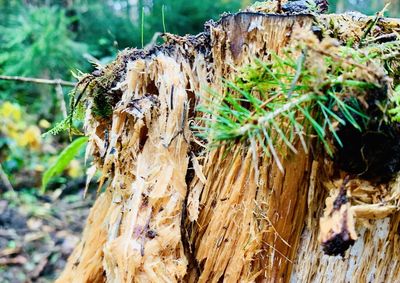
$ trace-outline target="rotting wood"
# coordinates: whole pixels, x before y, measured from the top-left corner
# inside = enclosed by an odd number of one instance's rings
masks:
[[[313,156],[302,151],[284,161],[285,174],[281,173],[273,159],[266,157],[256,157],[245,147],[238,146],[227,151],[221,148],[202,155],[189,126],[198,114],[194,107],[208,94],[207,87],[222,93],[225,87],[220,78],[230,79],[236,69],[251,62],[254,57],[262,59],[272,51],[278,52],[291,42],[293,29],[310,31],[314,18],[310,15],[276,15],[249,11],[223,17],[219,22],[208,24],[205,32],[197,36],[180,37],[166,34],[167,42],[162,46],[147,50],[126,50],[96,78],[91,91],[95,93],[89,101],[85,130],[90,139],[87,153],[94,156],[96,165],[102,174],[100,185],[106,188],[92,209],[82,240],[70,258],[66,268],[57,282],[219,282],[257,281],[278,282],[336,282],[355,281],[361,278],[383,282],[395,282],[400,280],[399,274],[395,272],[400,263],[398,248],[399,236],[397,232],[399,221],[398,213],[393,215],[398,206],[399,193],[397,181],[382,195],[393,201],[392,207],[380,214],[384,219],[360,230],[359,239],[345,256],[345,260],[322,255],[318,240],[318,220],[322,213],[327,195],[325,188],[335,190],[325,183],[332,175],[330,162],[322,158],[312,161]],[[360,39],[368,18],[356,19],[347,15],[318,16],[320,24],[335,23],[336,38],[344,41],[350,35]],[[103,95],[113,96],[108,102],[113,107],[112,116],[99,118],[91,112],[97,97]],[[353,187],[352,195],[358,195],[359,205],[380,205],[368,191],[366,184]],[[384,33],[391,34],[400,30],[398,21],[383,20],[380,24]],[[379,219],[367,211],[373,207],[355,207],[355,215]],[[344,30],[350,24],[355,25],[349,33]]]

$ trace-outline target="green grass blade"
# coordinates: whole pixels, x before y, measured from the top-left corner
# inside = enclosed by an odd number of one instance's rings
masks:
[[[70,144],[58,155],[57,159],[44,173],[42,177],[42,184],[41,191],[44,193],[49,182],[53,177],[62,173],[83,146],[87,144],[88,138],[86,137],[81,137],[76,139]]]
[[[279,169],[282,173],[284,172],[284,168],[275,149],[274,145],[268,133],[265,128],[262,128],[266,140],[271,153]]]
[[[298,152],[291,142],[288,139],[285,134],[281,129],[277,123],[273,120],[272,119],[271,124],[274,128],[283,141],[293,153],[297,154]]]

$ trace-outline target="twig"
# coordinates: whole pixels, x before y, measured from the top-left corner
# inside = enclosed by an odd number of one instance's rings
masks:
[[[63,90],[61,84],[57,84],[55,90],[56,88],[56,94],[60,103],[61,112],[62,112],[64,120],[66,117],[67,119],[67,112],[66,103],[65,103]]]
[[[13,186],[11,184],[8,178],[8,177],[4,171],[0,163],[0,179],[8,191],[10,191],[14,192]]]
[[[160,38],[163,34],[159,32],[155,32],[153,36],[149,43],[143,48],[146,49],[150,49],[155,46],[156,46],[158,38]]]
[[[26,263],[28,261],[27,258],[21,255],[18,255],[18,256],[11,258],[0,258],[0,266],[11,265],[22,265]]]
[[[378,77],[380,76],[378,75],[376,71],[372,69],[367,66],[360,64],[352,60],[347,59],[342,57],[335,54],[331,54],[331,53],[325,50],[320,49],[310,45],[307,45],[307,47],[318,53],[322,54],[322,55],[330,57],[336,60],[341,61],[354,66],[368,71]]]
[[[364,46],[364,42],[367,37],[369,34],[379,21],[384,15],[384,13],[389,5],[391,4],[389,3],[387,3],[381,11],[376,14],[376,16],[373,21],[369,23],[360,39],[360,42],[359,47],[360,47]]]
[[[0,75],[0,80],[6,80],[17,81],[35,83],[40,84],[57,85],[70,86],[74,87],[76,84],[77,83],[62,80],[60,79],[53,79],[55,80],[47,79],[34,78],[17,76],[12,76]]]
[[[99,60],[95,57],[92,55],[88,53],[85,53],[84,52],[83,57],[91,63],[95,65],[98,68],[103,68],[103,65],[100,60]]]
[[[316,96],[309,94],[310,95],[305,95],[298,98],[292,100],[281,107],[271,112],[270,112],[263,116],[255,118],[252,123],[246,124],[242,126],[238,129],[236,131],[237,135],[241,136],[247,134],[247,132],[251,130],[251,128],[255,125],[263,125],[267,123],[277,116],[284,112],[285,112],[298,105],[305,102],[312,100],[316,98]]]
[[[367,45],[371,43],[379,42],[391,42],[397,40],[398,36],[398,34],[393,32],[393,33],[388,34],[384,34],[379,36],[378,37],[367,40],[365,40],[365,44]]]
[[[43,255],[43,256],[37,264],[35,268],[30,272],[28,274],[31,280],[33,281],[39,278],[39,277],[42,273],[49,262],[49,258],[55,253],[60,251],[60,248],[54,246],[54,243],[52,243],[52,246],[50,250]]]

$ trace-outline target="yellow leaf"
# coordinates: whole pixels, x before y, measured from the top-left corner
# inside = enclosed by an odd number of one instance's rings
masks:
[[[70,162],[67,173],[69,177],[75,178],[80,176],[84,174],[84,171],[83,173],[82,168],[80,162],[77,160],[75,159]]]
[[[15,122],[19,122],[21,119],[21,110],[19,106],[20,105],[14,104],[12,103],[7,101],[2,104],[0,108],[0,116],[2,116],[4,118],[9,118],[13,120]]]
[[[28,147],[36,150],[40,148],[41,142],[41,134],[40,129],[36,126],[31,125],[24,131],[22,135],[19,136],[16,140],[17,140],[17,144],[22,147]]]
[[[51,127],[51,125],[47,120],[43,119],[42,118],[39,122],[39,126],[44,129],[47,129]]]

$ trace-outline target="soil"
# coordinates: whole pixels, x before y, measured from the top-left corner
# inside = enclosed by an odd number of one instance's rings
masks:
[[[400,127],[399,123],[387,122],[388,117],[384,117],[383,112],[378,105],[387,105],[387,88],[379,89],[370,90],[366,98],[368,108],[364,110],[368,117],[370,118],[360,131],[352,126],[349,122],[344,126],[340,127],[337,133],[340,139],[343,143],[343,147],[336,145],[338,149],[336,156],[336,161],[340,168],[350,174],[378,183],[384,183],[388,182],[394,178],[400,170],[400,146],[399,142],[400,138]],[[357,122],[360,125],[364,125],[360,117]]]
[[[68,257],[79,240],[79,238],[95,196],[91,195],[83,199],[83,191],[72,194],[66,195],[57,190],[47,195],[41,196],[31,192],[10,192],[0,195],[0,282],[5,283],[10,282],[14,283],[25,282],[52,282],[62,270]]]

